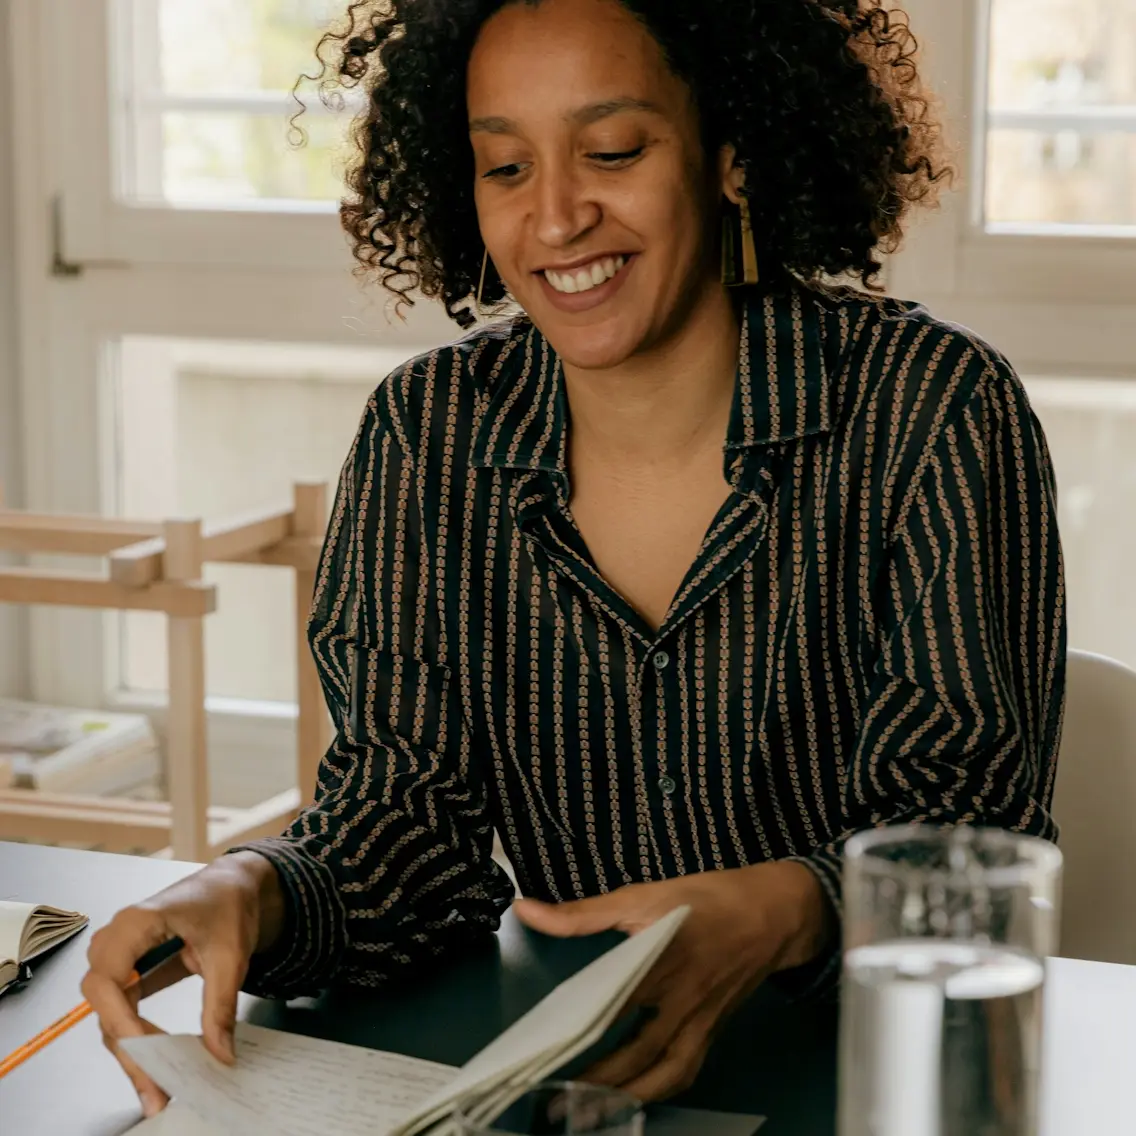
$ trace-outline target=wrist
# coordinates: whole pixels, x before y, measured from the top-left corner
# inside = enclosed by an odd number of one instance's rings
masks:
[[[279,874],[270,859],[253,850],[242,850],[225,855],[218,863],[224,863],[239,873],[247,904],[254,922],[255,934],[254,954],[264,953],[274,946],[282,933],[285,920],[285,900]]]
[[[745,870],[755,873],[754,885],[758,888],[764,901],[761,906],[765,913],[767,933],[772,932],[778,945],[774,957],[773,971],[789,970],[805,965],[820,956],[831,943],[837,931],[837,920],[830,901],[818,877],[809,867],[797,861],[786,860],[757,865]]]

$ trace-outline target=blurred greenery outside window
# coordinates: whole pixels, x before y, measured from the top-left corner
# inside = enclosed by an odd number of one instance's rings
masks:
[[[298,149],[288,119],[296,108],[288,94],[298,76],[318,68],[313,51],[322,32],[345,19],[348,0],[119,0],[126,8],[134,47],[127,92],[128,142],[124,196],[135,203],[192,207],[327,208],[341,196],[351,105],[337,114],[322,105],[311,82],[301,88],[307,111],[299,121],[309,141]],[[990,24],[987,30],[988,102],[983,194],[984,222],[993,231],[1136,230],[1136,0],[990,0]]]
[[[120,0],[125,10],[131,47],[124,102],[127,126],[123,186],[126,199],[136,204],[192,207],[227,206],[268,208],[274,203],[295,208],[329,207],[342,193],[351,104],[337,112],[323,105],[313,83],[305,81],[298,92],[307,109],[297,122],[307,139],[302,148],[290,119],[299,108],[290,93],[299,75],[319,72],[314,50],[322,33],[345,17],[346,0]]]
[[[984,199],[986,225],[995,230],[1121,230],[1120,235],[1136,235],[1136,0],[990,0],[988,104]]]

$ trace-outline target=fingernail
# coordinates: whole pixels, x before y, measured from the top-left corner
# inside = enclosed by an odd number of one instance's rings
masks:
[[[234,1036],[232,1030],[225,1030],[222,1035],[222,1041],[224,1050],[231,1061],[235,1063],[236,1057]]]
[[[148,1119],[154,1117],[162,1110],[163,1102],[152,1093],[147,1092],[141,1094],[141,1098],[143,1110],[143,1116]]]

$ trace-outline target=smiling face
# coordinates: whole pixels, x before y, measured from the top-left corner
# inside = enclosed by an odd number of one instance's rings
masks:
[[[733,151],[724,150],[713,164],[706,161],[697,112],[687,85],[670,71],[655,38],[616,0],[542,0],[540,4],[513,3],[500,10],[484,25],[468,64],[467,97],[476,175],[475,197],[482,236],[493,263],[513,295],[567,363],[586,369],[609,369],[665,343],[708,297],[721,292],[714,238]]]

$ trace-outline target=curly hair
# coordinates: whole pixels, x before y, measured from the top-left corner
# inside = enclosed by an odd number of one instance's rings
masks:
[[[902,9],[880,0],[619,0],[656,38],[671,69],[691,88],[708,148],[732,142],[744,171],[762,261],[814,287],[831,277],[850,276],[876,292],[881,254],[897,249],[910,206],[934,201],[939,183],[952,174],[942,157],[942,136],[916,67],[918,45]],[[469,302],[478,285],[484,257],[474,201],[474,168],[467,123],[465,89],[467,63],[483,23],[508,3],[540,4],[541,0],[353,0],[342,25],[324,34],[316,49],[322,72],[302,77],[319,83],[324,101],[363,83],[368,99],[352,128],[355,147],[340,213],[362,275],[377,277],[400,305],[412,304],[411,291],[443,302],[449,316],[464,328],[476,321]],[[506,299],[504,284],[493,272],[485,283],[484,300],[492,305]]]

